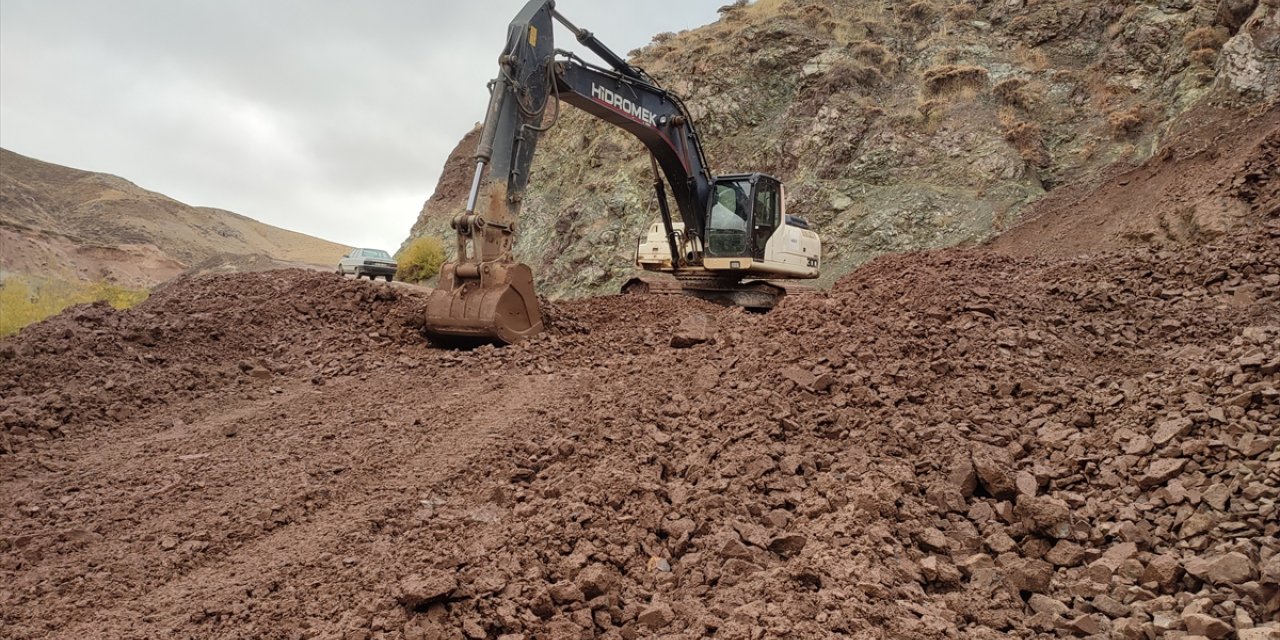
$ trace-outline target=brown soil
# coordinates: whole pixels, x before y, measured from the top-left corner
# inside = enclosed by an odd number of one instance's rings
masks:
[[[0,272],[29,274],[42,278],[51,278],[69,281],[106,281],[133,288],[147,288],[183,273],[185,266],[165,254],[152,244],[129,244],[110,246],[89,244],[64,236],[13,227],[0,227]]]
[[[676,297],[608,297],[554,304],[548,334],[512,348],[457,352],[431,349],[412,327],[421,292],[300,270],[180,278],[129,312],[80,306],[0,343],[1,454],[0,620],[12,638],[635,638],[911,638],[1162,633],[1167,630],[1245,628],[1280,615],[1280,452],[1280,220],[1274,212],[1210,245],[1168,250],[1146,248],[1082,259],[1018,258],[987,252],[949,251],[881,259],[824,293],[794,298],[763,317]],[[686,350],[669,346],[677,324],[699,313],[712,317],[715,340]]]
[[[1172,245],[1218,238],[1231,229],[1280,209],[1280,104],[1272,103],[1245,113],[1237,109],[1197,108],[1174,123],[1172,134],[1155,157],[1137,167],[1114,169],[1094,180],[1057,190],[1033,204],[1020,224],[989,243],[995,250],[1016,255],[1074,255],[1145,244]]]

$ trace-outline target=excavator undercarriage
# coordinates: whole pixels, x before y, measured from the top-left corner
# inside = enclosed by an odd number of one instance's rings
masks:
[[[816,292],[817,288],[792,282],[769,280],[742,280],[735,277],[710,274],[680,274],[673,277],[651,275],[634,277],[623,284],[621,291],[625,295],[685,295],[698,298],[721,305],[741,307],[750,311],[764,312],[775,308],[784,297]]]

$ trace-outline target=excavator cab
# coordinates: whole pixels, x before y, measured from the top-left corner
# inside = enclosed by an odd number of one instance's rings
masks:
[[[803,219],[785,214],[784,189],[780,180],[768,175],[756,173],[718,177],[715,181],[706,219],[704,267],[710,271],[740,271],[743,275],[778,276],[797,278],[809,278],[818,276],[821,247],[818,237]]]

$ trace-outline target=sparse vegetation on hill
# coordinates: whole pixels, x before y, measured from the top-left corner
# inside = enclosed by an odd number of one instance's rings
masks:
[[[95,302],[105,302],[118,309],[124,309],[134,306],[147,298],[149,292],[144,289],[132,289],[104,281],[92,282],[78,282],[58,280],[41,280],[13,275],[0,282],[0,337],[12,335],[26,326],[53,316],[74,305]]]
[[[332,266],[349,248],[314,237],[274,227],[232,212],[204,207],[194,207],[145,189],[119,177],[55,165],[0,149],[0,232],[7,248],[0,262],[4,271],[93,282],[109,274],[124,282],[153,285],[212,258],[231,256],[269,256],[277,261]]]

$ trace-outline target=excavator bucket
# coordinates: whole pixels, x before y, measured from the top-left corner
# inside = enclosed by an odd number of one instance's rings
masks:
[[[512,344],[543,331],[543,322],[534,289],[531,269],[527,265],[511,262],[449,263],[442,266],[439,284],[428,298],[425,313],[425,330],[429,337],[438,344],[464,346],[489,343]]]

